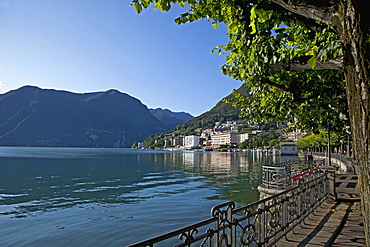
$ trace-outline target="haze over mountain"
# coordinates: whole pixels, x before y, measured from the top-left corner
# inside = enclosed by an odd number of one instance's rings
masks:
[[[103,92],[86,93],[80,94],[49,89],[42,89],[32,86],[25,86],[15,90],[0,95],[0,145],[5,146],[56,146],[79,147],[130,147],[134,141],[142,141],[150,135],[157,133],[170,131],[173,127],[174,121],[169,124],[160,121],[152,115],[148,108],[137,99],[124,93],[114,90]]]

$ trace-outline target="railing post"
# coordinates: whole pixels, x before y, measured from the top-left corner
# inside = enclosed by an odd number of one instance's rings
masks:
[[[289,179],[291,175],[291,169],[292,165],[290,164],[289,164],[285,166],[284,183],[284,188],[286,191],[289,187],[290,189],[290,179]]]
[[[214,243],[214,247],[218,247],[219,245],[219,244],[220,224],[221,226],[220,218],[220,214],[219,209],[216,205],[216,207],[212,208],[212,216],[216,218],[216,221],[214,223],[214,237],[213,235]]]
[[[282,226],[283,230],[285,230],[287,226],[288,218],[288,207],[287,198],[287,194],[285,193],[282,200],[283,200],[282,211]]]
[[[302,180],[299,180],[298,185],[299,186],[297,202],[297,215],[299,219],[302,215],[302,201],[303,191],[303,187],[304,185]]]
[[[233,208],[230,204],[227,209],[227,221],[229,225],[228,230],[227,236],[228,238],[228,242],[229,246],[235,246],[235,243],[233,243],[232,229],[233,225],[232,226],[233,218],[233,212],[234,206]]]
[[[212,208],[211,213],[212,215],[216,220],[214,224],[214,245],[215,247],[222,246],[222,242],[225,240],[227,241],[226,246],[231,246],[232,242],[232,222],[233,222],[232,218],[233,210],[235,207],[235,203],[231,201],[216,206]],[[227,231],[226,235],[225,231]]]
[[[320,168],[322,169],[321,170],[325,172],[327,180],[328,195],[329,197],[328,199],[336,201],[337,197],[336,191],[335,188],[335,174],[336,168],[332,166],[324,166]]]
[[[267,223],[266,218],[266,214],[265,203],[262,203],[261,208],[261,215],[260,213],[261,218],[260,227],[260,232],[259,241],[263,247],[265,243],[266,226]]]

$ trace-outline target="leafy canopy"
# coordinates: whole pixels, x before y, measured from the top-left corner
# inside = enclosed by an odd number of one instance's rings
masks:
[[[242,108],[244,115],[252,114],[255,121],[288,121],[303,129],[310,129],[316,131],[326,127],[329,120],[332,124],[332,129],[343,132],[348,124],[346,119],[339,119],[339,113],[348,114],[345,91],[345,85],[342,70],[342,55],[341,44],[336,34],[327,24],[307,19],[290,12],[276,4],[266,0],[133,0],[132,4],[138,13],[152,4],[161,11],[170,11],[172,3],[184,7],[185,12],[175,20],[177,25],[202,19],[206,19],[212,22],[213,27],[217,28],[220,22],[226,24],[228,29],[229,42],[223,46],[217,46],[213,51],[219,54],[227,53],[226,64],[222,66],[223,73],[237,80],[243,81],[250,89],[250,95],[246,96],[235,93],[236,98],[228,101],[234,105]]]

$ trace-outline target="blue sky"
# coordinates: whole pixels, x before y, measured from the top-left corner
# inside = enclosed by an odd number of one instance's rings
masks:
[[[177,111],[184,111],[196,116],[209,110],[221,99],[240,86],[240,82],[224,76],[220,68],[224,63],[224,57],[209,52],[215,47],[227,43],[226,28],[222,26],[215,30],[208,21],[200,21],[183,25],[176,25],[173,20],[185,10],[177,6],[167,13],[147,9],[138,15],[130,5],[131,0],[0,0],[0,93],[2,94],[25,85],[31,85],[80,93],[116,89],[139,99],[150,108],[162,107]]]

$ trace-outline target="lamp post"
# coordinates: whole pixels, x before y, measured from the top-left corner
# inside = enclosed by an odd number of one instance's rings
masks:
[[[331,166],[331,152],[330,137],[330,123],[328,120],[328,165]]]
[[[351,134],[350,130],[350,126],[346,126],[346,131],[348,140],[347,149],[347,154],[345,154],[349,157],[351,156],[350,153],[350,134]],[[341,114],[340,112],[339,117],[342,120],[346,120],[347,118],[346,114],[342,113]]]

